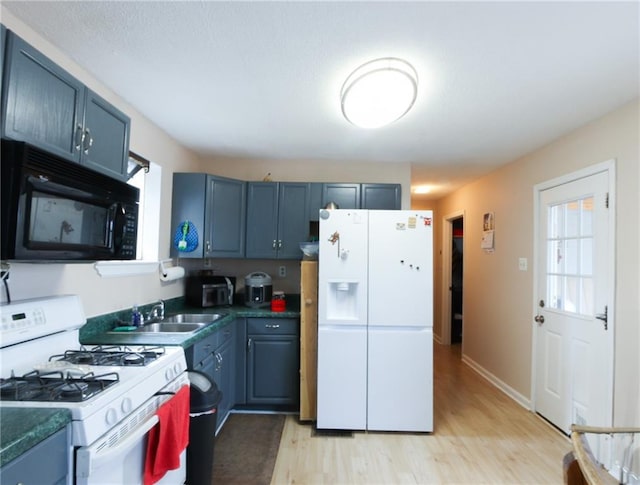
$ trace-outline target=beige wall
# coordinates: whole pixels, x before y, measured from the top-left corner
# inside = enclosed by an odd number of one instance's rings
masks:
[[[436,213],[436,333],[441,336],[442,256],[442,216],[459,211],[465,211],[464,265],[464,323],[463,354],[514,394],[529,400],[531,395],[531,381],[533,310],[533,221],[534,205],[533,188],[537,184],[600,162],[616,159],[616,225],[616,280],[615,369],[614,425],[640,425],[640,395],[638,377],[640,366],[640,314],[638,309],[639,261],[638,254],[639,168],[639,105],[637,100],[631,103],[484,177],[438,201]],[[480,247],[483,212],[495,212],[496,241],[494,254],[485,254]],[[525,272],[518,270],[518,257],[527,257],[530,269]]]

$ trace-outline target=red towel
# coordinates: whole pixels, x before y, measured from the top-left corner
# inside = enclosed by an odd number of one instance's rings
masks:
[[[149,431],[144,472],[144,485],[152,485],[161,479],[169,471],[180,467],[180,455],[187,445],[189,436],[189,419],[190,391],[189,386],[185,385],[169,400],[162,405],[156,413],[160,422]]]

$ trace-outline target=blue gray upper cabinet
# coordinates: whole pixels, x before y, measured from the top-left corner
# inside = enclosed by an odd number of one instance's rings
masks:
[[[310,184],[293,182],[248,182],[247,212],[247,233],[246,258],[281,259],[302,259],[302,253],[299,247],[299,243],[308,239],[309,235],[309,202]]]
[[[401,206],[401,184],[371,184],[367,183],[361,185],[361,202],[360,206],[362,209],[381,210],[400,210]]]
[[[128,117],[94,93],[74,77],[15,34],[9,32],[7,36],[6,59],[3,87],[2,120],[2,137],[24,141],[67,159],[84,164],[93,169],[122,180],[126,179],[129,143],[130,121]]]
[[[340,209],[360,209],[360,191],[361,187],[359,183],[324,183],[322,190],[322,207],[326,206],[328,203],[333,202],[337,204]]]
[[[4,68],[5,50],[6,46],[7,30],[3,24],[0,24],[0,83],[2,83],[3,74],[4,72]]]
[[[128,165],[130,126],[130,118],[94,92],[88,89],[86,91],[84,118],[85,132],[84,148],[82,152],[82,163],[93,169],[115,178],[121,178],[126,179]]]
[[[171,256],[185,258],[204,258],[213,257],[236,258],[244,257],[246,198],[246,183],[242,181],[200,173],[174,173],[173,178]],[[185,221],[190,221],[195,227],[198,234],[198,246],[191,252],[179,251],[174,243],[174,236],[179,226]]]

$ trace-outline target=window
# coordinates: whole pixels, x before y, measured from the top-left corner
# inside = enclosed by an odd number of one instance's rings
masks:
[[[593,304],[594,298],[593,275],[593,197],[587,197],[549,207],[547,235],[547,299],[550,308],[580,315],[593,316],[594,312]]]
[[[158,261],[160,209],[161,197],[161,174],[162,168],[158,165],[143,158],[133,152],[130,152],[129,163],[129,178],[128,183],[140,189],[138,235],[136,260]]]

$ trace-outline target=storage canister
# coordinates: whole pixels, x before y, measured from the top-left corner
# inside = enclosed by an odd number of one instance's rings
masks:
[[[284,312],[286,308],[285,296],[283,291],[273,291],[271,305],[271,310],[274,312]]]

